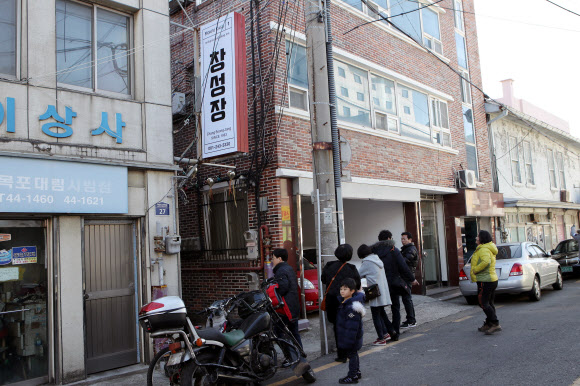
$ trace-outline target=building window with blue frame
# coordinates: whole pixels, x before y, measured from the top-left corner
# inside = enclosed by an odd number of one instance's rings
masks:
[[[76,87],[122,94],[131,94],[131,55],[129,55],[131,47],[131,17],[93,5],[86,5],[68,0],[56,0],[57,80],[59,84],[65,84]]]
[[[18,7],[17,0],[0,0],[0,74],[16,77],[17,73],[17,31]]]

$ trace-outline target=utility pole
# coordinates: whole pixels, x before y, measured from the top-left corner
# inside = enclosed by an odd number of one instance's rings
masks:
[[[333,142],[331,126],[331,107],[329,93],[329,83],[327,53],[326,14],[325,0],[305,0],[304,12],[305,16],[306,47],[308,68],[310,117],[313,148],[313,174],[314,188],[313,197],[318,197],[319,202],[315,204],[315,208],[320,208],[316,214],[320,220],[315,222],[319,228],[316,233],[318,238],[319,272],[327,261],[333,260],[335,249],[339,243],[337,220],[337,206],[335,190],[335,178],[333,156]],[[322,312],[320,320],[321,342],[321,353],[327,353],[334,348],[334,344],[330,344],[326,338],[331,328]],[[319,280],[319,291],[322,296],[324,292]]]

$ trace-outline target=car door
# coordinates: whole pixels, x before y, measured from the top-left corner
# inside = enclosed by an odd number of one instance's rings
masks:
[[[580,263],[579,254],[579,245],[577,241],[573,239],[568,241],[567,246],[567,264],[570,266]]]
[[[532,245],[532,248],[536,251],[536,255],[538,270],[541,280],[541,285],[544,286],[555,282],[556,278],[557,270],[558,266],[555,264],[553,264],[553,260],[549,257],[543,249],[537,245]]]
[[[528,263],[532,268],[534,272],[540,274],[540,281],[541,279],[542,281],[541,273],[540,273],[541,265],[541,261],[538,255],[540,250],[536,250],[530,243],[526,247],[528,254]]]

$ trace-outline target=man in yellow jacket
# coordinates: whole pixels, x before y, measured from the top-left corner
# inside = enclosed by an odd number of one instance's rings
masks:
[[[471,269],[470,274],[472,282],[477,282],[478,290],[478,298],[479,304],[486,315],[485,323],[477,329],[489,335],[502,330],[497,317],[494,303],[495,293],[498,283],[498,278],[495,269],[496,257],[498,250],[492,240],[491,234],[485,230],[481,230],[476,238],[477,247],[471,259]]]

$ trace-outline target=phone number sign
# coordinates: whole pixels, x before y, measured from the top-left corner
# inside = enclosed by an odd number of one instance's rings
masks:
[[[114,166],[59,161],[6,157],[0,157],[0,212],[68,213],[112,213],[123,214],[128,212],[128,197],[127,168]]]

